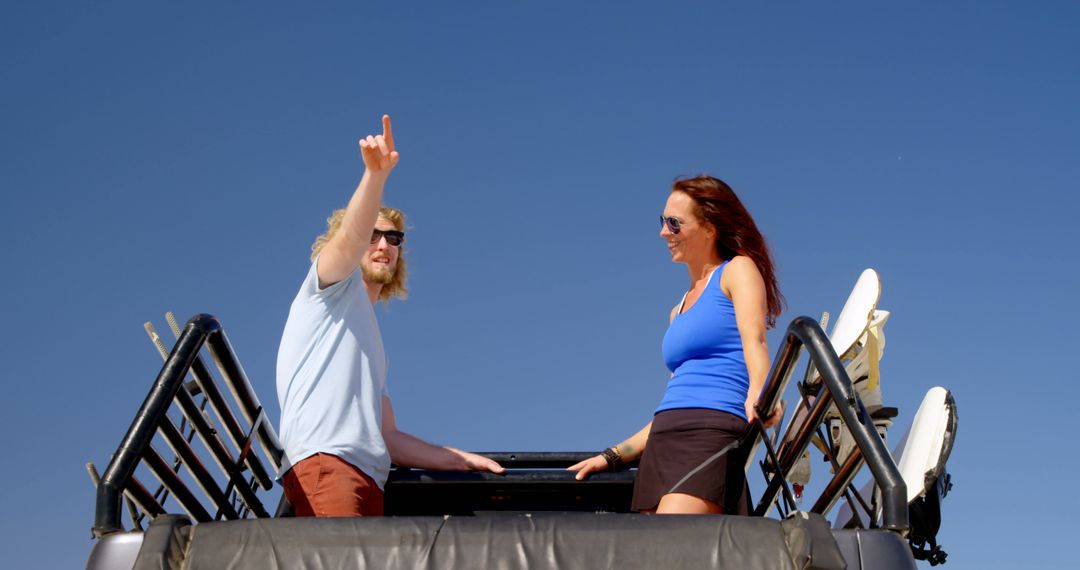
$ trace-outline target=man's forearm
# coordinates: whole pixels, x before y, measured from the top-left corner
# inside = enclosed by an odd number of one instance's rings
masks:
[[[321,254],[318,268],[321,287],[326,287],[343,279],[353,272],[360,263],[370,242],[370,237],[378,217],[386,176],[365,173],[347,206],[339,230],[326,245]]]
[[[398,466],[440,470],[464,470],[468,468],[466,461],[456,449],[434,445],[412,435],[401,431],[394,431],[383,434],[392,462]]]
[[[346,212],[342,222],[342,230],[349,239],[350,243],[357,245],[361,252],[367,247],[371,233],[377,219],[382,200],[383,192],[387,178],[385,175],[380,175],[365,171],[357,187],[346,208]]]

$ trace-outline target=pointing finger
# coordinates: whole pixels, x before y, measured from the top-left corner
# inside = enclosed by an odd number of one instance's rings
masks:
[[[383,137],[390,150],[394,150],[394,141],[392,133],[391,122],[390,116],[388,114],[384,114],[382,118],[383,130]]]
[[[384,156],[388,156],[390,154],[390,150],[386,141],[383,135],[376,136],[376,141],[378,144],[380,150]]]

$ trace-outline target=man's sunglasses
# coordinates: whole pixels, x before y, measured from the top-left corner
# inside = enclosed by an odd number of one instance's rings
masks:
[[[673,216],[665,216],[661,215],[660,218],[662,228],[666,226],[670,233],[675,234],[679,234],[681,230],[681,226],[682,222],[677,218]]]
[[[404,240],[405,235],[404,232],[396,230],[385,230],[373,229],[370,244],[377,244],[384,236],[389,246],[400,246]]]

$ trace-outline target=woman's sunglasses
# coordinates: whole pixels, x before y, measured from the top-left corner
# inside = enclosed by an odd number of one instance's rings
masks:
[[[682,222],[677,218],[673,216],[666,216],[660,215],[661,228],[666,227],[673,234],[679,234],[681,230],[681,226]]]
[[[384,236],[389,246],[400,246],[403,241],[405,236],[404,232],[396,230],[385,230],[373,229],[370,244],[377,244]]]

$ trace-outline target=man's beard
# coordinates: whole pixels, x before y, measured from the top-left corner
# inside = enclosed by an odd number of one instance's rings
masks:
[[[361,267],[363,280],[368,283],[384,285],[388,285],[393,282],[395,270],[389,268],[385,269],[372,267],[368,262],[362,262]]]

